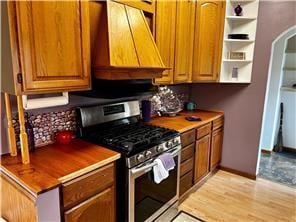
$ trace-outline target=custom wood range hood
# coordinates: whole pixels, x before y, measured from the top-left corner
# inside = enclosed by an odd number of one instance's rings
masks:
[[[162,72],[167,69],[164,65],[144,15],[141,10],[117,2],[109,1],[102,2],[90,2],[91,43],[92,51],[92,68],[95,78],[102,79],[116,80],[133,79],[149,79],[163,76]]]

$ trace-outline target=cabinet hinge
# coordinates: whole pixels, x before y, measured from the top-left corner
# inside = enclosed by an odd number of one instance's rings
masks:
[[[17,82],[20,84],[24,83],[23,82],[22,73],[18,73],[17,76]]]

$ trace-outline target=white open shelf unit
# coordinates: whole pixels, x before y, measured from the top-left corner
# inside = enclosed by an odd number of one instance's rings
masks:
[[[253,62],[253,58],[255,42],[257,23],[258,10],[259,4],[259,0],[226,0],[226,11],[224,33],[224,39],[222,53],[222,61],[220,75],[220,83],[250,83],[251,81],[252,70]],[[245,52],[245,60],[233,59],[229,59],[228,54],[231,52]],[[229,39],[227,34],[248,34],[249,39]],[[234,8],[239,4],[243,8],[242,15],[236,16],[234,12]],[[232,74],[233,68],[237,68],[238,73],[237,78],[233,78]]]

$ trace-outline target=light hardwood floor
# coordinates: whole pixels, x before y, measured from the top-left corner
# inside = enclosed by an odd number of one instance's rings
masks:
[[[235,221],[243,222],[252,221],[260,222],[264,221],[273,222],[296,221],[296,190],[292,188],[274,183],[263,179],[252,180],[223,171],[220,170],[211,178],[198,190],[190,195],[178,208],[208,222],[214,221],[217,222],[237,222]]]

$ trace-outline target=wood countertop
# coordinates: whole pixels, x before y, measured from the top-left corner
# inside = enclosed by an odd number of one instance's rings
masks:
[[[55,144],[49,145],[41,148],[37,148],[34,152],[30,154],[30,164],[22,165],[21,156],[12,157],[8,154],[1,156],[0,169],[1,171],[23,187],[35,197],[41,193],[59,186],[63,183],[89,172],[114,161],[120,158],[120,154],[109,149],[89,143],[80,139],[75,139],[68,145]],[[158,117],[152,118],[149,124],[156,125],[176,130],[181,133],[203,125],[216,119],[224,115],[224,113],[220,111],[215,111],[198,110],[194,111],[184,111],[180,113],[175,117]],[[187,121],[184,117],[193,115],[200,117],[203,121]]]
[[[156,125],[172,129],[177,131],[181,133],[196,128],[214,120],[224,115],[225,114],[221,111],[215,111],[201,110],[198,110],[194,111],[184,111],[180,112],[177,116],[173,117],[158,117],[152,118],[149,124]],[[200,117],[202,121],[189,121],[184,118],[187,116],[195,116]]]
[[[36,197],[41,193],[59,186],[60,184],[75,178],[98,168],[114,161],[120,158],[120,154],[109,149],[89,143],[80,139],[74,139],[69,145],[55,144],[49,145],[41,148],[37,148],[34,152],[30,154],[30,164],[23,165],[19,154],[17,157],[12,157],[8,154],[1,156],[0,168],[3,173],[7,175]]]

